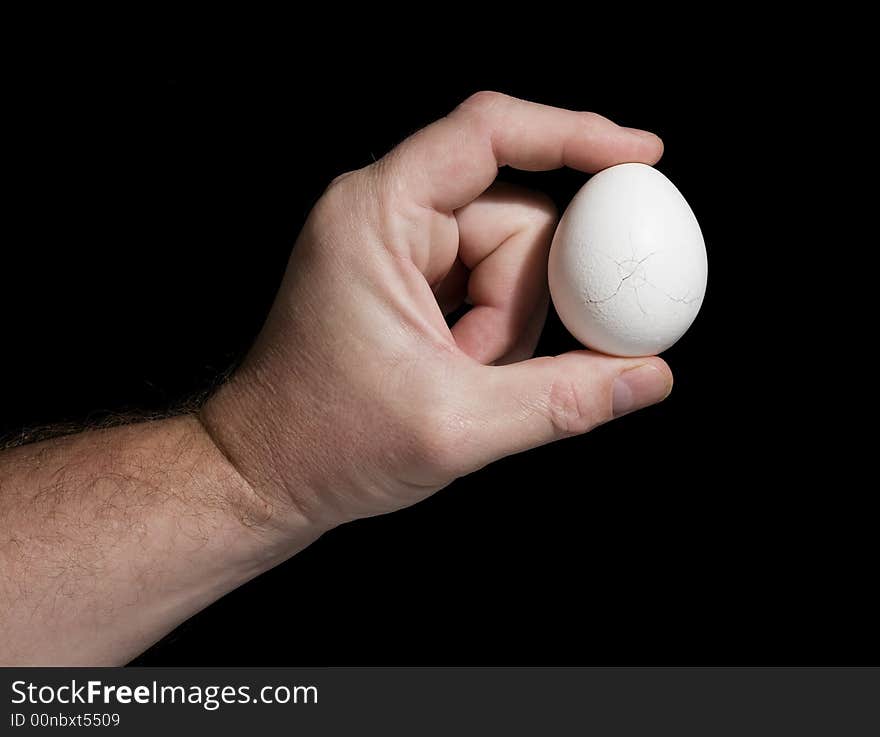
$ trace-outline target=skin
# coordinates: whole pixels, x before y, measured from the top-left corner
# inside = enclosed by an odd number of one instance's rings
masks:
[[[314,208],[296,244],[280,290],[265,325],[243,365],[197,413],[23,445],[0,455],[0,664],[123,664],[218,597],[291,556],[336,524],[409,506],[498,458],[588,430],[619,415],[662,400],[671,390],[671,372],[660,358],[621,359],[583,351],[531,360],[549,303],[545,266],[557,215],[543,195],[493,183],[500,165],[538,171],[568,166],[590,173],[628,160],[654,164],[662,154],[662,142],[652,134],[619,126],[598,115],[551,108],[492,93],[477,93],[444,118],[413,135],[373,166],[337,177]],[[466,298],[474,307],[450,329],[443,316]]]

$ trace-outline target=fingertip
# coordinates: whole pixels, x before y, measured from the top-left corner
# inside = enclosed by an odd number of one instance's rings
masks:
[[[658,162],[664,153],[665,145],[662,139],[655,133],[641,129],[636,128],[622,127],[622,129],[639,141],[639,145],[642,150],[642,160],[646,163],[653,164]]]
[[[666,397],[671,392],[674,381],[674,377],[671,369],[665,360],[657,356],[652,356],[644,359],[645,364],[651,366],[659,372],[660,372],[667,384],[667,392]]]
[[[615,377],[612,393],[612,416],[616,417],[663,401],[671,393],[673,377],[668,365],[661,359],[653,357],[626,368]]]
[[[666,361],[658,356],[649,356],[639,359],[639,365],[646,365],[656,370],[661,376],[665,386],[665,392],[659,401],[668,397],[672,390],[674,382],[674,376],[670,367]]]
[[[660,137],[655,134],[652,134],[656,140],[656,148],[653,157],[652,163],[657,163],[662,157],[665,151],[665,146],[664,141]]]

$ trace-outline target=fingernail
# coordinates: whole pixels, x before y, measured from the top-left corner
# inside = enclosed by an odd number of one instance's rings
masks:
[[[621,126],[624,130],[631,134],[643,137],[657,138],[656,134],[640,129]]]
[[[647,364],[625,371],[616,378],[613,387],[613,415],[617,417],[623,414],[643,408],[663,400],[669,394],[671,387],[666,376],[659,370],[650,364]]]

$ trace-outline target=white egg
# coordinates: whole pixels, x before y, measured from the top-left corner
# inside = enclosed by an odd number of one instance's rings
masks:
[[[701,307],[707,282],[707,257],[701,230],[686,200],[671,182],[657,170],[644,164],[629,163],[613,166],[594,175],[576,195],[562,217],[554,237],[549,260],[549,284],[554,305],[565,327],[584,345],[600,352],[622,356],[656,355],[672,346],[689,328]]]

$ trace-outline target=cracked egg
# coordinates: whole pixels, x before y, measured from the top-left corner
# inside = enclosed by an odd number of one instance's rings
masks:
[[[629,163],[608,168],[594,175],[575,196],[560,221],[551,246],[548,276],[553,303],[565,327],[585,346],[604,353],[621,356],[657,355],[671,346],[688,330],[702,305],[707,279],[707,257],[701,230],[691,208],[676,187],[660,172],[645,164]]]

